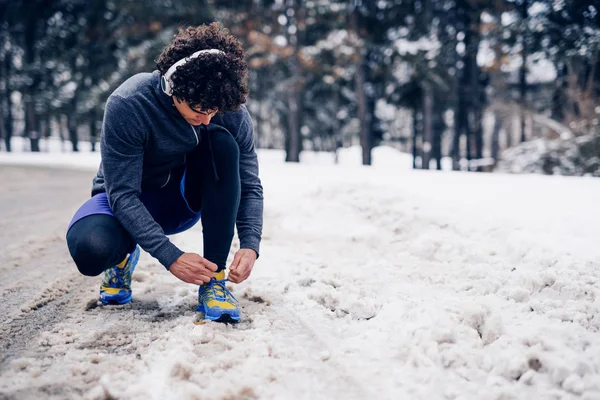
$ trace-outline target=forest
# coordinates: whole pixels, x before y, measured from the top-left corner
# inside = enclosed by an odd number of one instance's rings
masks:
[[[285,150],[287,162],[299,162],[302,151],[335,153],[344,147],[360,146],[363,165],[371,165],[373,148],[385,145],[413,155],[413,168],[482,171],[534,172],[548,174],[600,176],[600,5],[592,0],[228,0],[187,1],[183,0],[5,0],[0,2],[0,150],[13,152],[12,137],[26,137],[27,151],[44,151],[43,141],[53,137],[60,138],[71,151],[80,151],[81,142],[91,142],[91,151],[98,151],[104,105],[110,93],[133,73],[155,70],[155,60],[178,28],[218,21],[243,42],[250,68],[250,95],[247,106],[253,118],[257,148]]]

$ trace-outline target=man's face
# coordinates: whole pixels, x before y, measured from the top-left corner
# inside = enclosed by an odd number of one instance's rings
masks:
[[[201,110],[196,108],[192,108],[186,101],[181,101],[175,97],[173,97],[175,106],[186,121],[193,126],[208,125],[213,117],[217,112],[219,110]]]

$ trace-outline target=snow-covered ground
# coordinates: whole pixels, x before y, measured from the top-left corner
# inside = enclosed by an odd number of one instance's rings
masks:
[[[100,153],[90,153],[91,146],[89,142],[79,142],[79,153],[73,153],[70,142],[62,142],[59,138],[53,137],[41,140],[40,147],[42,152],[36,153],[29,152],[29,140],[21,137],[13,137],[11,141],[12,155],[0,151],[0,162],[5,164],[55,166],[70,167],[79,169],[96,168],[100,161]],[[412,169],[412,156],[387,146],[382,146],[374,148],[372,155],[374,167],[379,167],[399,169]],[[305,151],[300,153],[300,160],[302,164],[321,165],[335,165],[333,152],[309,152]],[[338,165],[349,165],[356,166],[361,165],[362,150],[359,145],[348,148],[342,148],[338,150]],[[279,150],[258,149],[258,153],[261,163],[278,164],[285,162],[285,151]],[[451,160],[443,160],[443,164],[451,169]],[[0,141],[0,150],[4,149],[4,143]]]
[[[600,179],[544,176],[411,171],[405,158],[387,149],[379,149],[372,169],[347,162],[337,166],[325,162],[285,165],[280,153],[260,151],[261,175],[265,190],[265,222],[261,256],[250,279],[232,290],[241,302],[244,322],[234,326],[213,323],[193,325],[196,288],[178,281],[145,253],[133,279],[134,303],[121,308],[94,307],[99,278],[86,278],[77,299],[83,305],[45,332],[43,327],[31,347],[2,370],[0,394],[24,393],[27,387],[77,387],[88,399],[366,399],[600,399]],[[99,162],[97,156],[86,154],[11,154],[0,154],[0,163],[39,163],[75,167],[92,172]],[[171,239],[185,250],[201,252],[201,228],[197,227]],[[3,323],[57,297],[55,284],[38,297],[27,302]]]

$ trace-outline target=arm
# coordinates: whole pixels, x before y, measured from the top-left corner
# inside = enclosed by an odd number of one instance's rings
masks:
[[[252,121],[246,109],[242,107],[237,124],[238,129],[229,132],[237,132],[236,138],[240,151],[241,200],[236,222],[240,241],[240,249],[234,256],[228,277],[229,282],[240,283],[249,277],[255,262],[259,255],[259,247],[262,233],[263,215],[263,190],[259,176],[258,162],[254,144]]]
[[[254,144],[253,127],[251,118],[244,106],[241,115],[241,122],[236,138],[240,151],[240,165],[241,195],[240,204],[236,221],[241,249],[251,249],[255,251],[258,258],[259,252],[259,248],[262,234],[263,216],[263,190],[259,175],[259,167]]]
[[[101,144],[102,164],[104,175],[106,191],[110,206],[115,216],[132,237],[135,242],[167,268],[183,254],[166,236],[159,224],[155,221],[139,198],[141,190],[145,135],[142,125],[131,105],[126,99],[118,96],[111,96],[107,103],[104,117]]]

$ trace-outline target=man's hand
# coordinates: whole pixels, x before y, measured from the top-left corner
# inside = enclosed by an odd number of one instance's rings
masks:
[[[217,265],[211,262],[197,254],[193,253],[184,253],[170,266],[169,271],[179,279],[185,282],[198,285],[202,285],[202,284],[210,281],[217,269]]]
[[[249,277],[257,257],[257,255],[255,251],[251,249],[240,249],[235,255],[232,263],[230,267],[230,271],[228,275],[228,281],[235,283],[241,283]]]

